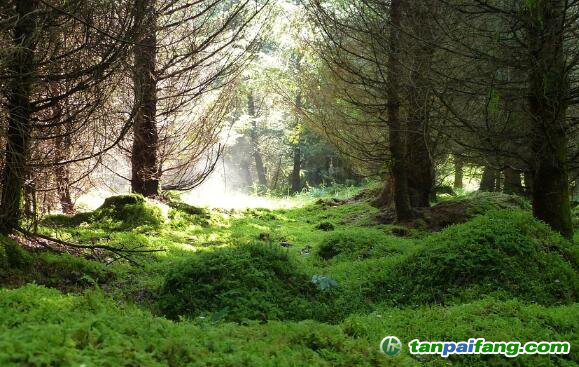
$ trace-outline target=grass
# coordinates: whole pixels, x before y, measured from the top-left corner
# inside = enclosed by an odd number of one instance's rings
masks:
[[[204,210],[174,202],[162,211],[153,204],[131,198],[130,209],[115,208],[68,218],[60,216],[44,221],[41,232],[78,243],[165,249],[165,252],[142,255],[139,267],[120,260],[107,265],[69,256],[46,254],[22,254],[5,238],[0,249],[0,264],[11,272],[0,272],[0,280],[14,289],[0,291],[0,366],[42,366],[53,365],[168,366],[442,366],[450,363],[463,366],[501,366],[505,365],[572,366],[578,363],[576,355],[554,357],[526,356],[510,360],[500,357],[418,357],[406,353],[390,360],[378,352],[379,341],[386,335],[397,335],[404,343],[416,338],[423,340],[461,340],[479,336],[491,340],[555,340],[572,342],[572,351],[577,348],[577,277],[578,241],[568,243],[521,209],[496,210],[492,197],[477,196],[473,207],[484,206],[482,213],[466,223],[432,234],[419,230],[402,231],[395,225],[376,225],[374,218],[379,211],[363,200],[334,203],[329,197],[345,199],[360,192],[360,188],[327,188],[299,195],[294,206],[276,209]],[[30,282],[61,289],[48,289]]]

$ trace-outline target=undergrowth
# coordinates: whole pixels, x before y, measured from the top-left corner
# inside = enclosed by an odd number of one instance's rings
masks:
[[[530,356],[507,360],[501,357],[412,357],[405,351],[396,359],[387,359],[378,352],[379,341],[386,335],[396,335],[404,342],[417,338],[424,340],[461,340],[480,336],[492,340],[568,340],[576,350],[578,241],[568,242],[531,216],[526,200],[504,195],[472,194],[451,199],[467,204],[474,219],[436,232],[375,223],[378,210],[368,204],[369,197],[358,187],[335,192],[329,189],[297,195],[295,207],[282,209],[210,210],[191,206],[172,198],[166,207],[133,195],[112,198],[97,210],[72,216],[48,216],[41,224],[41,232],[72,242],[167,250],[140,257],[140,268],[122,261],[98,262],[67,255],[23,251],[13,240],[0,236],[0,282],[14,288],[33,281],[71,294],[32,285],[0,292],[0,365],[85,365],[298,366],[442,366],[450,363],[463,366],[499,366],[506,365],[569,366],[577,364],[575,355],[554,357]]]

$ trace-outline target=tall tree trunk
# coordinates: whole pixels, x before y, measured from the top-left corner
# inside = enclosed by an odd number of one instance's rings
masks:
[[[406,88],[408,105],[407,132],[407,147],[408,181],[410,200],[412,207],[430,207],[430,197],[434,194],[435,172],[429,148],[429,136],[428,132],[431,109],[431,103],[430,86],[426,78],[430,71],[430,65],[434,52],[432,40],[433,27],[429,24],[429,20],[432,16],[430,7],[417,3],[412,3],[405,16],[410,25],[411,33],[423,40],[428,40],[429,42],[417,42],[412,37],[408,37],[406,43],[410,45],[410,55],[408,59],[410,71],[409,80]]]
[[[13,31],[12,44],[14,50],[7,60],[7,70],[11,73],[7,88],[7,99],[8,125],[6,141],[5,163],[2,180],[2,196],[0,206],[0,231],[5,234],[17,228],[22,215],[21,203],[26,166],[32,128],[31,114],[32,108],[30,100],[35,71],[34,50],[38,32],[36,28],[36,9],[38,5],[38,0],[14,0],[17,15]]]
[[[133,79],[136,111],[134,119],[133,132],[134,133],[131,160],[132,171],[131,186],[133,192],[148,197],[156,197],[159,193],[159,169],[157,156],[158,146],[158,135],[156,123],[157,103],[156,51],[156,29],[155,0],[136,0],[136,19],[141,22],[137,43],[134,47],[134,60]]]
[[[433,192],[434,182],[434,170],[427,142],[427,128],[429,116],[429,107],[427,86],[420,74],[424,71],[422,67],[418,66],[419,72],[411,72],[411,82],[409,88],[409,107],[407,123],[407,144],[408,152],[406,160],[408,167],[408,181],[410,201],[413,207],[426,207],[430,206],[430,197]]]
[[[296,193],[301,190],[301,179],[300,175],[302,158],[301,155],[301,135],[298,130],[299,130],[299,123],[298,118],[296,113],[296,119],[294,127],[298,134],[296,143],[294,141],[293,152],[293,164],[292,171],[290,176],[291,192]],[[296,109],[301,109],[302,105],[301,98],[301,94],[298,93],[295,99]]]
[[[280,174],[281,174],[282,162],[282,156],[280,155],[276,166],[275,173],[272,180],[271,187],[272,190],[276,190],[278,186]]]
[[[514,194],[521,195],[523,194],[523,190],[520,171],[514,169],[508,166],[504,171],[504,185],[503,192],[510,194]]]
[[[389,146],[392,159],[391,170],[394,186],[394,199],[397,218],[400,222],[412,219],[413,215],[413,211],[410,204],[408,185],[408,168],[406,162],[406,150],[400,115],[400,105],[399,94],[400,84],[399,79],[402,74],[401,65],[399,58],[401,57],[400,46],[400,32],[402,12],[401,11],[401,0],[391,0],[390,7],[390,11],[391,31],[389,43],[389,65],[387,78],[388,84],[388,103],[389,137]]]
[[[456,189],[462,189],[463,187],[463,178],[464,174],[463,171],[464,163],[461,157],[457,156],[454,156],[454,183],[453,187]]]
[[[569,88],[564,51],[564,26],[567,0],[536,0],[532,2],[526,2],[527,10],[527,33],[530,59],[529,82],[529,108],[532,118],[533,141],[531,147],[534,154],[533,181],[534,186],[532,200],[534,215],[568,238],[572,237],[573,232],[570,207],[568,174],[566,166],[568,141],[568,128],[565,121]]]
[[[257,127],[256,118],[255,103],[253,93],[248,94],[248,113],[251,118],[251,129],[250,133],[253,155],[255,161],[257,177],[258,177],[258,182],[262,189],[267,187],[267,182],[264,165],[259,146]]]
[[[479,188],[479,191],[486,191],[490,192],[495,191],[496,185],[496,183],[497,171],[493,168],[489,166],[485,166],[483,172]]]

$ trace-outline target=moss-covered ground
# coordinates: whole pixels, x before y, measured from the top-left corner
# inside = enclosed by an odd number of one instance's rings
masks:
[[[175,201],[163,205],[134,198],[115,198],[93,213],[84,213],[74,217],[54,216],[45,219],[38,230],[47,235],[87,246],[101,245],[137,249],[161,249],[165,251],[134,255],[138,265],[102,252],[89,253],[88,259],[42,251],[24,252],[11,240],[3,237],[0,249],[0,278],[4,286],[0,291],[0,366],[450,366],[574,366],[579,364],[578,243],[565,240],[532,217],[524,205],[505,209],[493,202],[513,201],[500,195],[461,197],[472,205],[474,218],[432,234],[423,229],[377,224],[378,210],[370,206],[362,194],[351,200],[358,189],[335,191],[301,195],[283,209],[205,210]],[[413,339],[462,341],[476,336],[495,341],[570,341],[572,354],[559,356],[523,356],[512,359],[499,356],[440,357],[411,356],[406,349],[392,359],[379,352],[379,342],[387,335],[397,335],[404,343]]]

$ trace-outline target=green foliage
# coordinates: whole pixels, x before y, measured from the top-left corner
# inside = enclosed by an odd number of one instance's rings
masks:
[[[381,284],[377,284],[376,292],[389,295],[391,302],[407,304],[436,303],[446,303],[455,299],[462,300],[475,299],[485,294],[496,294],[544,304],[572,303],[578,296],[577,262],[572,245],[528,213],[516,210],[491,211],[466,223],[450,227],[425,239],[423,248],[394,265]]]
[[[321,259],[328,260],[335,258],[342,260],[346,259],[353,260],[359,260],[374,257],[382,257],[389,256],[393,254],[400,253],[399,244],[389,236],[380,230],[370,229],[348,229],[338,230],[327,235],[316,249],[316,253]]]
[[[167,204],[170,208],[168,216],[171,222],[171,226],[175,228],[185,227],[193,223],[202,226],[208,226],[211,222],[211,214],[207,209],[190,205],[181,201],[179,197],[175,195],[170,195]]]
[[[227,248],[199,253],[176,268],[169,271],[160,293],[160,308],[164,314],[173,319],[179,316],[198,316],[226,309],[228,314],[223,318],[235,321],[241,321],[245,319],[269,320],[274,319],[307,319],[313,316],[312,301],[317,291],[307,275],[299,271],[293,259],[284,251],[276,247],[253,244],[234,248]]]

